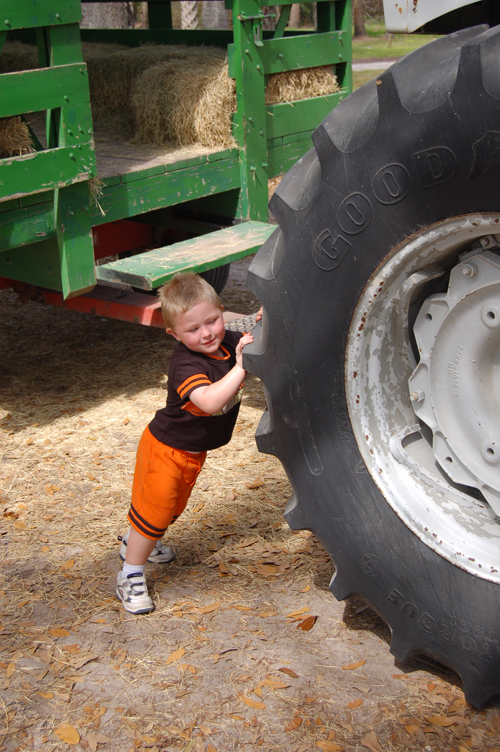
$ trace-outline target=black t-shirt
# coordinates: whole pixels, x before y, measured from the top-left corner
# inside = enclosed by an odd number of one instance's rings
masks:
[[[203,412],[192,403],[189,398],[192,391],[200,386],[207,386],[219,380],[231,370],[236,363],[235,349],[239,340],[243,335],[239,332],[227,331],[221,346],[224,356],[212,356],[192,351],[180,342],[174,351],[169,364],[166,407],[157,411],[155,417],[149,425],[149,429],[155,438],[168,446],[190,452],[202,452],[225,445],[230,441],[239,410],[243,383],[238,393],[218,414],[210,415]]]

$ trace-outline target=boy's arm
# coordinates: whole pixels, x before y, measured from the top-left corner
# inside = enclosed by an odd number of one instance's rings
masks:
[[[239,341],[235,351],[236,355],[236,365],[221,379],[208,386],[200,387],[192,391],[189,398],[194,405],[204,412],[211,415],[219,412],[238,392],[244,379],[246,372],[242,366],[242,353],[243,347],[253,341],[253,336],[250,334],[245,334]]]

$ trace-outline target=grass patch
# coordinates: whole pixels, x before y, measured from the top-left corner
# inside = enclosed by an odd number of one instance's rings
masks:
[[[383,71],[383,69],[379,70],[371,70],[353,71],[353,91],[357,89],[367,83],[374,78],[378,77]]]
[[[353,59],[376,58],[396,58],[401,57],[412,51],[437,38],[437,36],[418,34],[407,35],[403,34],[387,35],[384,23],[380,21],[365,21],[365,25],[367,36],[360,38],[353,38]]]

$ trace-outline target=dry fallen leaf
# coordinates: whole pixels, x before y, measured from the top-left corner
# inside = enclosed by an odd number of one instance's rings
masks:
[[[242,694],[238,695],[242,701],[246,704],[252,708],[257,709],[264,709],[267,707],[264,703],[256,701],[250,698],[249,698]]]
[[[346,665],[341,666],[342,669],[347,670],[354,670],[364,665],[366,662],[365,660],[361,660],[352,664]]]
[[[96,752],[97,750],[98,744],[104,744],[108,743],[112,741],[110,738],[105,736],[101,734],[94,734],[88,731],[84,741],[87,741],[92,752]]]
[[[302,717],[300,716],[295,716],[285,727],[285,731],[292,731],[300,727],[303,721]]]
[[[12,663],[8,664],[6,671],[6,675],[8,679],[14,674],[15,670],[15,662],[10,662]]]
[[[353,709],[359,707],[362,703],[362,699],[356,699],[348,704],[346,707],[348,709]]]
[[[282,667],[278,669],[278,670],[292,677],[293,678],[298,678],[299,675],[296,672],[289,668],[285,667]]]
[[[374,731],[370,731],[361,741],[361,744],[371,750],[371,752],[384,752],[383,748],[379,744],[377,737]]]
[[[51,692],[44,693],[40,691],[37,693],[44,698],[47,699],[52,699],[54,696],[55,695]]]
[[[99,656],[94,654],[89,654],[81,658],[74,664],[73,663],[73,668],[76,669],[82,668],[84,665],[88,663],[99,659]],[[40,652],[39,650],[37,654]]]
[[[432,716],[425,716],[425,719],[430,723],[442,727],[446,727],[462,722],[463,718],[456,716],[448,717],[441,715],[434,715]]]
[[[179,668],[184,672],[188,672],[194,675],[198,671],[195,669],[197,668],[192,665],[186,663],[182,663]]]
[[[310,610],[310,608],[308,607],[304,607],[300,609],[291,613],[287,614],[285,618],[294,618],[300,616]]]
[[[298,624],[297,628],[302,630],[305,631],[309,631],[314,625],[318,617],[316,616],[310,615],[312,616],[309,616]]]
[[[405,725],[405,729],[411,736],[415,735],[418,731],[420,727],[418,725],[412,724],[408,724],[410,725]]]
[[[71,745],[75,745],[79,743],[80,739],[80,736],[76,728],[70,724],[62,723],[55,730],[55,734],[64,742]]]
[[[190,740],[190,736],[186,733],[176,726],[172,725],[168,725],[167,727],[166,725],[167,730],[176,735],[188,741]]]
[[[71,634],[69,630],[62,628],[52,628],[48,630],[48,633],[55,637],[59,637],[68,636]]]
[[[271,677],[267,677],[258,684],[264,685],[269,687],[273,689],[278,689],[287,688],[291,686],[289,683],[280,681]]]
[[[205,613],[210,613],[220,608],[220,604],[218,601],[217,603],[213,603],[208,605],[204,607],[198,608],[193,609],[193,612],[198,613],[207,614]]]
[[[264,479],[260,476],[256,477],[253,482],[249,483],[246,484],[247,488],[252,489],[257,488],[263,485],[264,483]]]
[[[338,725],[349,732],[350,734],[354,733],[354,730],[351,724],[346,723],[341,721],[337,721]]]
[[[263,564],[259,563],[256,568],[257,573],[266,576],[271,574],[275,574],[278,571],[277,566],[270,564]]]
[[[179,649],[175,651],[167,657],[166,661],[166,665],[169,665],[183,657],[186,652],[184,648],[179,648]]]
[[[339,745],[333,742],[324,740],[318,740],[315,745],[326,752],[340,752],[343,748]]]

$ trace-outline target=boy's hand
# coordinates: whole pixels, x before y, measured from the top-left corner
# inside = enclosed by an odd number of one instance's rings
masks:
[[[235,350],[236,358],[236,365],[243,369],[242,362],[242,352],[244,347],[254,341],[254,336],[250,333],[248,333],[243,335],[243,336],[239,341],[237,345]]]
[[[262,318],[263,312],[263,308],[262,306],[256,314],[256,322],[260,321]]]
[[[236,365],[221,379],[207,386],[202,386],[195,389],[191,392],[190,396],[191,402],[207,414],[212,415],[216,414],[224,408],[227,404],[240,390],[244,377],[242,362],[242,351],[244,347],[254,341],[253,334],[247,333],[241,337],[235,349],[236,359]]]

